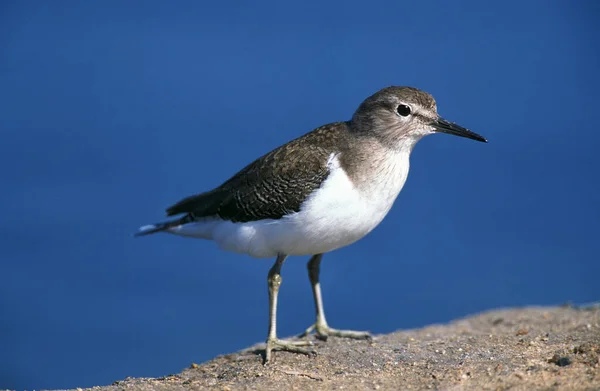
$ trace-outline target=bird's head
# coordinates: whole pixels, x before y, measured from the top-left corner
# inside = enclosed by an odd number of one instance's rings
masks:
[[[382,89],[368,98],[359,106],[350,122],[352,129],[357,132],[380,138],[393,147],[407,147],[411,149],[418,140],[427,135],[438,132],[446,133],[468,138],[483,142],[488,142],[485,138],[469,130],[454,123],[447,121],[438,115],[435,100],[430,94],[412,87],[401,87],[393,86]]]

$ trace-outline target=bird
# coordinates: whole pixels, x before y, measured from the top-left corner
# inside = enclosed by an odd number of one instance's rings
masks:
[[[425,136],[436,133],[444,133],[487,142],[482,136],[443,118],[437,112],[436,100],[429,93],[410,86],[392,86],[381,89],[365,99],[357,108],[350,120],[326,124],[286,143],[258,158],[216,188],[186,197],[166,209],[167,216],[177,216],[170,220],[140,227],[135,236],[143,236],[159,232],[214,241],[223,250],[249,255],[256,258],[274,258],[275,262],[268,272],[267,281],[269,297],[269,324],[263,363],[272,362],[273,351],[285,351],[315,356],[314,344],[306,338],[284,340],[277,337],[277,299],[282,282],[281,269],[288,256],[310,256],[307,266],[316,312],[316,322],[300,335],[304,338],[314,331],[318,339],[325,340],[330,336],[357,339],[371,339],[370,332],[333,329],[326,320],[320,283],[320,265],[324,254],[352,244],[372,231],[387,215],[406,181],[409,171],[409,157],[416,143]]]

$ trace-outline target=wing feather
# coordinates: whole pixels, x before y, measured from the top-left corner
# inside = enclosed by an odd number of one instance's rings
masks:
[[[327,163],[330,156],[340,145],[336,141],[343,141],[343,132],[348,130],[346,123],[334,123],[319,128],[272,151],[251,163],[220,186],[210,191],[187,197],[167,209],[168,216],[186,213],[198,218],[215,216],[234,222],[245,222],[266,219],[279,219],[289,213],[299,211],[304,200],[314,191],[319,188],[329,174]]]

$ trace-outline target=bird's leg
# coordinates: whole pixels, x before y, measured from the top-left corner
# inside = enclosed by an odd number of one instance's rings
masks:
[[[329,327],[326,320],[322,298],[321,289],[319,279],[320,269],[320,265],[323,254],[317,254],[312,256],[307,265],[309,277],[311,283],[316,309],[316,323],[309,327],[300,337],[304,337],[311,333],[314,330],[318,339],[327,340],[327,336],[333,336],[357,339],[371,339],[372,337],[369,332],[346,330],[338,330]]]
[[[268,337],[266,341],[266,346],[264,362],[266,365],[271,359],[272,350],[281,350],[310,355],[316,354],[315,351],[301,348],[300,346],[309,346],[313,343],[305,340],[293,341],[288,341],[277,339],[276,324],[277,302],[278,294],[282,279],[280,274],[281,268],[286,258],[286,255],[278,255],[274,265],[270,270],[268,276],[269,304],[269,330]]]

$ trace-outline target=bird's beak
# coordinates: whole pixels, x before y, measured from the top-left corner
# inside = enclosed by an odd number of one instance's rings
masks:
[[[454,123],[451,123],[440,117],[432,122],[431,125],[436,131],[450,134],[468,138],[487,143],[487,140],[483,137],[469,130]]]

